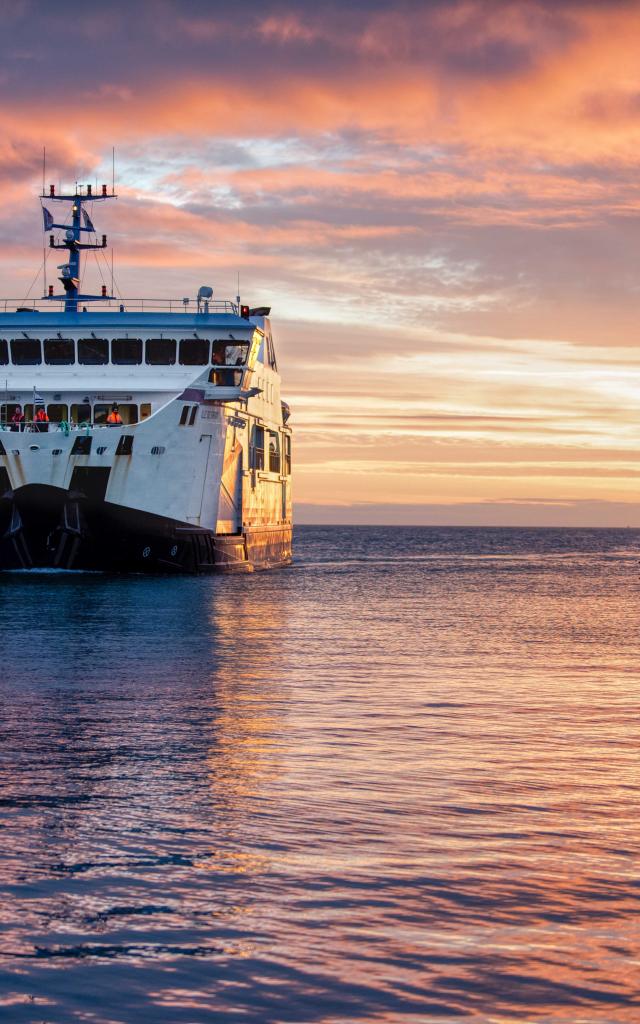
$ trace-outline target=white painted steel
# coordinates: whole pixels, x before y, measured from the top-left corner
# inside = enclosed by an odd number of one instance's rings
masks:
[[[0,431],[0,437],[6,453],[0,461],[7,468],[12,490],[34,483],[68,489],[76,466],[109,467],[111,471],[105,501],[124,508],[135,509],[226,534],[250,527],[291,523],[291,480],[284,471],[284,437],[291,432],[282,422],[279,373],[258,357],[272,331],[266,317],[240,328],[234,315],[231,330],[225,330],[222,315],[211,328],[197,327],[199,337],[252,341],[243,387],[218,386],[208,382],[212,367],[166,366],[47,366],[0,366],[0,402],[32,404],[34,389],[46,404],[78,405],[88,396],[92,405],[114,402],[152,405],[150,418],[124,427],[93,426],[88,432],[92,439],[91,455],[72,455],[75,439],[88,431],[71,430],[68,437],[52,423],[48,433]],[[58,331],[66,338],[96,337],[160,337],[157,328],[144,330],[139,322],[114,326],[102,324],[88,312],[80,328],[48,324],[45,312],[35,327],[32,319],[26,332],[31,337],[55,337]],[[264,469],[251,468],[250,451],[252,428],[256,423],[279,434],[281,455],[280,472],[270,472],[267,442]],[[3,316],[0,339],[20,338],[21,324],[9,325]],[[194,336],[194,329],[186,330],[163,325],[164,336],[179,339]],[[115,454],[122,435],[133,436],[133,452],[131,456]],[[179,424],[185,406],[189,408],[186,425]],[[250,388],[260,390],[247,398]],[[283,486],[287,492],[283,509]]]

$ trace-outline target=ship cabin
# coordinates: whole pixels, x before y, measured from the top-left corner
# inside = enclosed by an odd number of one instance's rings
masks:
[[[264,406],[264,413],[271,420],[274,408],[280,412],[279,380],[267,309],[251,310],[228,301],[208,303],[205,311],[190,313],[172,311],[177,304],[144,302],[121,304],[118,312],[85,311],[52,313],[50,305],[40,309],[38,304],[0,313],[0,430],[14,430],[18,406],[24,418],[19,429],[30,431],[42,430],[35,416],[43,407],[49,420],[48,431],[107,428],[111,409],[115,403],[122,423],[130,426],[150,418],[197,383],[207,401],[242,402],[251,397]]]

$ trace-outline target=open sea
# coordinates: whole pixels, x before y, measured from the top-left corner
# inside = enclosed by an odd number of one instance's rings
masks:
[[[0,1021],[15,1024],[221,1024],[392,1022],[443,1024],[636,1024],[640,1019],[640,531],[305,527],[298,529],[293,567],[238,577],[158,578],[15,572],[0,578]]]

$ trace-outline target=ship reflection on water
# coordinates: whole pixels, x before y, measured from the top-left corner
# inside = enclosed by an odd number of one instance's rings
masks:
[[[640,1005],[629,964],[638,949],[639,782],[637,765],[638,563],[640,533],[308,530],[297,539],[298,564],[289,570],[246,577],[157,580],[50,574],[2,576],[0,760],[0,1015],[14,1022],[93,1022],[344,1021],[637,1021]]]

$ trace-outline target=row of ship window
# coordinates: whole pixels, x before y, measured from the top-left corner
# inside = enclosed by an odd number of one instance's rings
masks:
[[[271,472],[280,473],[282,464],[286,474],[291,475],[291,436],[286,433],[283,437],[283,444],[281,452],[280,434],[274,430],[269,430],[255,423],[251,431],[249,458],[250,469],[261,470],[267,469]],[[193,426],[196,421],[198,406],[191,406],[185,405],[182,410],[180,421],[180,426]],[[267,446],[265,450],[265,439]]]
[[[260,470],[267,468],[271,472],[280,473],[282,460],[285,475],[291,475],[291,436],[286,433],[283,437],[283,449],[281,454],[280,437],[278,432],[266,429],[256,423],[252,428],[249,453],[251,469]],[[267,446],[265,450],[265,440]]]
[[[135,365],[166,366],[178,364],[186,366],[243,366],[247,360],[249,349],[249,342],[186,338],[179,340],[167,338],[119,338],[109,339],[93,337],[77,339],[57,337],[42,340],[33,338],[0,339],[0,365],[34,366],[44,364],[54,366],[61,366],[78,364],[91,366],[112,364],[119,365]]]
[[[69,405],[62,403],[51,403],[46,406],[47,417],[52,425],[63,423],[77,424],[84,423],[96,425],[103,425],[107,423],[107,418],[112,408],[112,403],[81,403]],[[151,404],[118,403],[118,411],[124,425],[134,424],[149,417],[151,413]],[[14,403],[1,403],[0,408],[0,423],[4,426],[11,425],[15,415],[20,406]],[[28,424],[34,421],[34,404],[26,404],[22,409],[24,416],[24,423]]]
[[[251,469],[281,473],[281,464],[286,475],[290,475],[292,462],[291,443],[291,435],[285,434],[282,439],[283,444],[281,449],[280,434],[276,431],[266,429],[257,424],[252,427],[249,456]],[[104,425],[112,408],[112,404],[102,403],[81,403],[69,405],[62,403],[51,403],[45,407],[50,423],[54,425],[62,423]],[[151,404],[118,403],[118,411],[125,425],[134,424],[149,417],[151,413]],[[5,426],[11,425],[13,417],[20,406],[14,403],[1,403],[0,408],[0,423]],[[183,406],[180,425],[194,425],[196,418],[198,406]],[[26,404],[22,409],[25,424],[34,420],[34,405]]]

